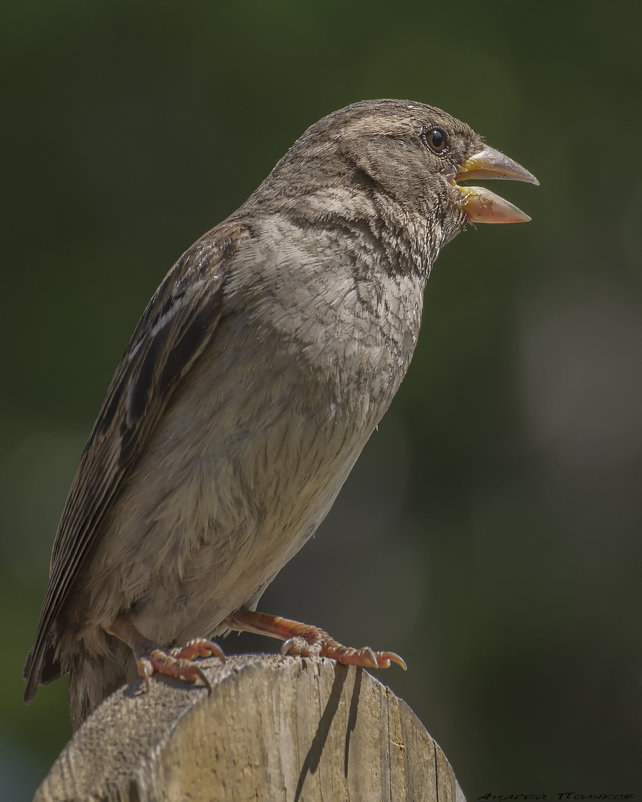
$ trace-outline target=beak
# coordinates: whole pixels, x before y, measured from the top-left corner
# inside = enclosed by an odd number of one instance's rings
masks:
[[[456,192],[456,203],[466,214],[469,223],[513,223],[530,221],[531,218],[514,205],[487,189],[475,186],[461,186],[457,183],[461,180],[484,179],[516,180],[539,185],[539,181],[528,171],[520,165],[500,152],[486,145],[462,164],[451,182]]]

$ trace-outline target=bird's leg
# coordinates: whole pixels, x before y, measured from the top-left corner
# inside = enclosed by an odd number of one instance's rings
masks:
[[[138,673],[143,679],[147,690],[149,690],[151,676],[155,673],[180,679],[194,684],[199,678],[211,693],[211,685],[205,674],[192,660],[196,657],[207,657],[215,655],[225,662],[224,653],[218,645],[204,638],[194,638],[182,647],[166,649],[143,635],[125,616],[121,616],[111,625],[110,633],[128,645],[133,651],[137,664]]]
[[[281,654],[294,654],[304,656],[316,655],[329,657],[344,665],[352,665],[369,668],[388,668],[393,661],[406,671],[406,664],[400,656],[392,652],[375,652],[369,646],[357,649],[340,644],[322,629],[272,615],[241,608],[229,617],[226,622],[230,629],[271,636],[285,641],[281,648]]]

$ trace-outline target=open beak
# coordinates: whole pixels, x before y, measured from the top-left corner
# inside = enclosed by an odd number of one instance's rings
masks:
[[[456,192],[456,203],[465,212],[469,222],[476,223],[514,223],[531,221],[531,218],[514,205],[484,187],[459,185],[459,181],[477,179],[497,179],[522,181],[539,185],[539,181],[528,171],[517,163],[500,152],[484,144],[481,150],[474,154],[461,166],[451,182]]]

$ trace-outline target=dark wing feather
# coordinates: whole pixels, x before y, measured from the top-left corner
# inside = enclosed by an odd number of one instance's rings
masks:
[[[35,644],[27,659],[24,672],[27,683],[25,700],[34,698],[39,683],[57,678],[61,670],[52,663],[51,631],[78,576],[83,560],[100,535],[101,524],[128,473],[132,470],[175,390],[211,339],[222,313],[222,289],[227,261],[250,232],[239,224],[226,223],[212,230],[187,250],[166,276],[141,318],[111,383],[105,401],[86,445],[63,512],[52,553],[49,583],[43,605]]]

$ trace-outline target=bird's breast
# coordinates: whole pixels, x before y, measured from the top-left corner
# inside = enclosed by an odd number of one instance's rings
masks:
[[[407,368],[417,337],[421,307],[420,293],[411,280],[395,279],[392,291],[368,280],[356,281],[350,271],[338,270],[320,280],[318,271],[296,284],[296,293],[288,292],[288,270],[262,289],[257,281],[237,309],[232,297],[211,342],[177,392],[115,506],[96,559],[104,580],[91,604],[108,620],[119,609],[131,607],[142,632],[163,642],[212,633],[233,610],[256,599],[280,569],[310,537],[327,514],[362,449],[390,403]]]

